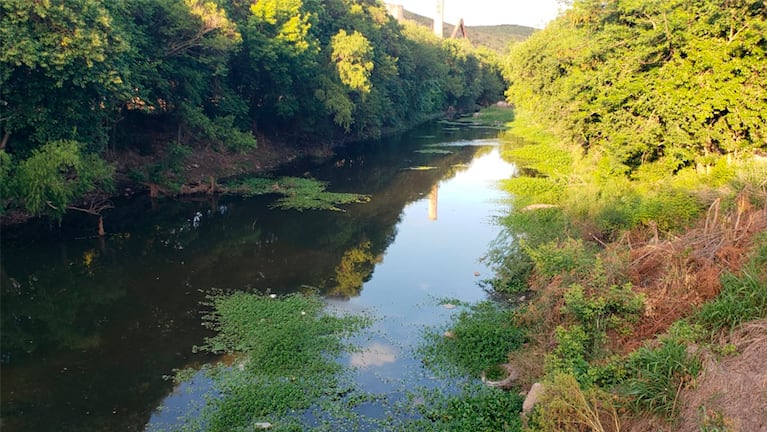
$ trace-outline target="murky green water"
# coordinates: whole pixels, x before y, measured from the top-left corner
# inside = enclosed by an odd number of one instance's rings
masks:
[[[89,238],[94,221],[86,219],[67,220],[61,230],[36,225],[2,233],[2,431],[141,430],[171,424],[196,395],[177,389],[163,377],[178,369],[212,360],[191,352],[208,334],[200,324],[201,302],[211,292],[245,290],[278,293],[315,289],[332,299],[333,307],[370,312],[379,318],[363,344],[364,351],[341,359],[357,367],[358,385],[371,392],[396,393],[409,383],[431,379],[412,352],[424,327],[444,322],[452,311],[440,307],[436,299],[448,297],[471,302],[485,297],[477,280],[491,275],[478,260],[498,233],[491,216],[501,212],[503,196],[494,181],[512,176],[516,169],[500,159],[493,130],[446,131],[436,124],[406,135],[342,150],[331,160],[321,164],[304,161],[283,174],[308,175],[330,183],[329,190],[372,194],[371,203],[348,206],[346,213],[268,210],[271,197],[248,199],[227,198],[153,202],[143,197],[120,203],[107,215],[106,230],[114,234],[103,240]],[[441,142],[452,153],[416,151]],[[407,169],[428,166],[434,169]]]

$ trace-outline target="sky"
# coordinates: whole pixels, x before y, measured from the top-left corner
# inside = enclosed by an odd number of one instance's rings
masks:
[[[447,23],[456,24],[461,17],[467,26],[506,24],[515,24],[538,28],[542,28],[551,20],[557,16],[559,6],[557,0],[445,0],[444,18]],[[433,17],[438,0],[386,0],[387,3],[402,4],[405,9],[425,16]]]

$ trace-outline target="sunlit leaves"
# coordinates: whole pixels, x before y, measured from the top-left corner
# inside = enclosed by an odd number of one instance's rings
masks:
[[[765,64],[767,8],[763,2],[743,1],[716,2],[705,0],[694,2],[673,0],[597,2],[575,1],[573,8],[543,31],[533,35],[528,42],[517,46],[506,70],[512,86],[507,94],[513,101],[558,128],[560,135],[588,150],[604,151],[617,171],[622,166],[631,171],[644,163],[671,158],[666,164],[673,172],[707,155],[734,152],[763,147],[765,142]]]
[[[373,50],[371,45],[365,36],[356,30],[350,34],[342,29],[332,39],[332,57],[336,65],[342,83],[351,89],[361,93],[369,93],[371,89],[370,76],[374,67],[373,58]]]

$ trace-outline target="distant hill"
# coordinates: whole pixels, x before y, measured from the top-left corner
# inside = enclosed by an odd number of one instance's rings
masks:
[[[535,28],[517,25],[472,26],[468,23],[464,23],[469,40],[475,45],[482,45],[500,52],[504,52],[511,42],[520,42],[525,40],[537,30]],[[413,21],[430,28],[433,28],[433,19],[404,10],[404,15],[405,19]],[[455,25],[444,23],[443,37],[448,38],[452,35]]]

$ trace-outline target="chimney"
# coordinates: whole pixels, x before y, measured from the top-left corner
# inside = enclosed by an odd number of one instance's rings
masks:
[[[444,8],[444,0],[437,0],[436,13],[434,19],[434,31],[435,35],[439,38],[443,37]]]

